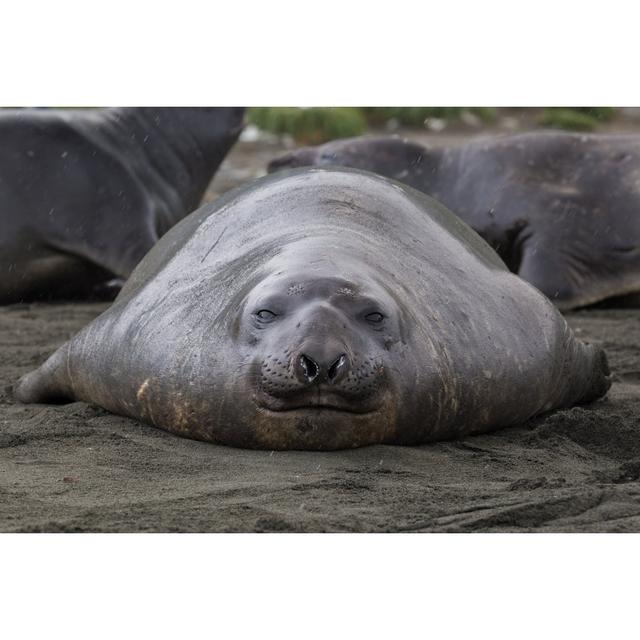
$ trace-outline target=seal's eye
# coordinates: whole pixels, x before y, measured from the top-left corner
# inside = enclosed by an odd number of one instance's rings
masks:
[[[261,309],[255,313],[256,317],[262,322],[269,322],[275,319],[277,315],[269,310],[265,309]]]
[[[374,324],[380,324],[384,320],[384,316],[380,313],[378,312],[374,312],[366,315],[365,318],[369,323]]]

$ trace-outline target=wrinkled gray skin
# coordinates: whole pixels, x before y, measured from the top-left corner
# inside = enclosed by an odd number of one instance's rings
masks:
[[[279,174],[256,181],[193,213],[168,233],[137,267],[112,307],[51,356],[43,366],[23,378],[15,392],[22,402],[87,401],[183,436],[236,446],[271,449],[339,449],[378,443],[411,444],[487,431],[517,424],[541,412],[597,399],[610,387],[604,352],[576,339],[556,308],[540,292],[509,272],[487,244],[455,216],[426,195],[376,175],[359,171],[310,169]]]
[[[110,296],[110,280],[126,278],[161,235],[197,207],[212,177],[242,129],[243,108],[120,108],[82,111],[18,109],[0,111],[0,304],[29,300],[68,297]]]
[[[627,296],[622,303],[638,305],[640,286],[640,137],[631,135],[586,135],[552,132],[485,138],[459,147],[432,149],[396,138],[352,138],[294,151],[271,162],[269,170],[306,166],[340,165],[368,170],[401,181],[438,199],[466,222],[496,250],[510,269],[534,285],[564,310],[592,304],[611,297]]]

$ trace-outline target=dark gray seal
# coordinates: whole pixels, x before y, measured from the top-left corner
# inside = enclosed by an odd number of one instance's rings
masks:
[[[195,212],[167,233],[136,269],[113,306],[52,355],[40,368],[21,379],[16,396],[24,402],[86,401],[184,436],[235,446],[274,449],[338,449],[378,443],[411,444],[487,431],[520,423],[541,412],[594,400],[604,394],[610,385],[604,352],[576,339],[557,309],[539,291],[509,272],[499,258],[479,236],[436,201],[415,190],[373,174],[349,170],[310,169],[263,178]]]
[[[640,135],[586,135],[552,132],[537,133],[480,139],[459,147],[432,149],[396,138],[358,138],[334,141],[321,146],[297,150],[273,161],[268,170],[304,166],[339,165],[369,170],[401,181],[438,199],[480,234],[499,254],[510,269],[534,285],[564,310],[592,304],[608,298],[637,294],[640,290]],[[633,296],[636,305],[640,296]]]
[[[242,129],[243,108],[125,108],[86,111],[21,109],[0,111],[0,304],[29,300],[65,297],[84,298],[99,292],[109,280],[126,278],[143,256],[169,228],[197,207],[210,180]]]

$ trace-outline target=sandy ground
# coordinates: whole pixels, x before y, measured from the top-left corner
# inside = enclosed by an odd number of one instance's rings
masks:
[[[233,449],[182,439],[80,402],[64,406],[20,405],[13,401],[8,387],[21,375],[38,365],[58,346],[107,307],[106,304],[17,305],[0,307],[0,531],[442,531],[640,531],[640,310],[587,310],[566,316],[581,337],[602,344],[608,354],[615,381],[607,400],[541,417],[525,425],[492,434],[421,447],[374,446],[346,452],[262,452]],[[264,172],[265,163],[283,148],[279,143],[245,142],[236,146],[213,183],[208,198]]]

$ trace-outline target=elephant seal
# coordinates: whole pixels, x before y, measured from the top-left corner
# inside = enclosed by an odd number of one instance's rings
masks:
[[[167,233],[134,271],[113,306],[52,355],[39,369],[23,378],[15,391],[21,402],[66,402],[80,399],[183,436],[239,447],[330,450],[380,443],[412,444],[482,432],[520,423],[541,412],[602,397],[610,385],[604,352],[575,338],[559,312],[541,293],[508,271],[500,259],[480,237],[436,201],[415,190],[374,174],[344,169],[308,169],[265,177],[196,211]]]
[[[39,299],[88,297],[104,289],[108,281],[126,278],[145,254],[168,229],[198,206],[209,182],[241,131],[244,108],[117,108],[85,111],[24,109],[2,110],[0,119],[0,304]]]
[[[321,146],[297,150],[273,161],[268,170],[304,166],[340,165],[369,170],[401,181],[438,199],[480,234],[499,254],[510,269],[534,285],[564,310],[593,304],[605,299],[640,294],[640,135],[587,135],[553,132],[535,133],[480,139],[458,147],[431,149],[396,138],[357,138],[334,141]]]

